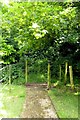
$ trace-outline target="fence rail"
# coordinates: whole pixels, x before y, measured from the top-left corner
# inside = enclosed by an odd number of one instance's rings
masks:
[[[24,79],[25,78],[24,73],[24,69],[22,64],[20,63],[15,63],[17,64],[12,64],[4,66],[5,67],[0,66],[0,83],[5,82],[10,83],[10,81],[13,82],[14,80],[14,83],[17,78],[18,80],[19,81],[22,77]],[[1,69],[1,67],[2,67],[2,68]]]
[[[4,81],[8,76],[7,74],[7,70],[8,66],[7,66],[0,68],[0,83]]]

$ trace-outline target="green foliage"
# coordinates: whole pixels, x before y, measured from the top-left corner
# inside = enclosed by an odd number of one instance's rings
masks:
[[[3,4],[0,4],[2,11],[3,17],[1,26],[2,30],[1,43],[1,47],[0,51],[2,59],[0,61],[4,61],[4,64],[8,64],[12,63],[19,62],[20,58],[24,58],[25,54],[31,61],[35,61],[38,59],[42,60],[45,59],[50,61],[52,68],[51,67],[52,75],[53,76],[58,76],[58,64],[62,64],[62,60],[63,61],[63,65],[66,60],[67,60],[74,66],[79,64],[80,62],[79,53],[80,55],[80,48],[79,31],[80,23],[79,19],[80,11],[79,5],[75,1],[74,3],[70,2],[62,2],[64,3],[58,2],[11,2],[7,5]],[[38,69],[33,66],[32,70],[33,69]],[[44,66],[46,66],[45,62],[44,64],[43,62]],[[44,71],[46,70],[41,70]]]
[[[47,75],[46,74],[36,73],[38,74],[32,73],[31,72],[28,76],[28,83],[47,83]]]
[[[47,63],[46,59],[40,60],[41,59],[34,61],[29,60],[31,61],[28,61],[28,82],[33,83],[43,83],[47,82]]]
[[[23,63],[24,62],[19,62],[21,63],[11,64],[11,68],[10,73],[11,83],[15,84],[19,84],[20,85],[25,83],[25,69]],[[0,69],[0,82],[3,82],[8,83],[9,81],[9,65],[6,65],[6,66]]]
[[[59,43],[66,41],[73,41],[71,42],[77,41],[78,37],[78,34],[76,30],[75,29],[77,23],[76,12],[77,7],[72,7],[71,3],[69,6],[65,7],[64,3],[63,5],[56,3],[55,2],[51,4],[46,2],[42,3],[43,2],[33,2],[35,3],[27,2],[21,2],[23,3],[11,2],[8,7],[4,5],[2,11],[3,15],[2,28],[3,39],[7,42],[11,44],[12,44],[12,48],[17,40],[18,43],[17,44],[20,54],[28,52],[32,47],[33,50],[37,50],[44,47],[47,43],[49,38],[49,42],[50,44],[52,40],[50,39],[56,40],[52,43],[55,43],[55,47],[56,47],[60,44]],[[48,34],[49,36],[50,37],[46,39],[46,37],[44,37]],[[12,51],[8,52],[8,54],[12,53],[13,49]],[[41,44],[41,42],[42,42],[46,44]],[[14,50],[16,50],[15,47]],[[14,41],[13,43],[11,42]],[[8,47],[6,50],[7,51]],[[74,29],[73,27],[74,25]],[[10,49],[12,49],[11,47]],[[26,47],[26,51],[25,49]],[[67,3],[66,4],[67,6]],[[45,42],[44,41],[45,39]]]
[[[24,73],[23,75],[24,71],[24,67],[23,69],[22,66],[23,68],[22,63],[18,63],[16,64],[12,64],[12,75],[13,81],[14,79],[19,77],[20,78],[25,78],[23,77]]]

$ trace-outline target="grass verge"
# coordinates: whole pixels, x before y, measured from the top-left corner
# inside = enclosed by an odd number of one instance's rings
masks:
[[[78,100],[78,96],[74,95],[74,93],[68,90],[68,92],[66,89],[62,88],[54,88],[48,92],[49,95],[51,99],[53,104],[54,104],[54,106],[59,117],[60,118],[78,118],[78,109],[79,105]]]
[[[6,85],[2,90],[3,85],[0,85],[0,118],[15,118],[20,117],[20,115],[22,111],[24,101],[25,101],[26,94],[25,90],[26,91],[24,86],[20,85],[21,86],[17,85],[10,85],[12,86]]]

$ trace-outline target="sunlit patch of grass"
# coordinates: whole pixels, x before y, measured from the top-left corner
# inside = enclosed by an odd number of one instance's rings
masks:
[[[55,107],[57,113],[60,119],[61,118],[78,118],[78,105],[79,107],[78,102],[78,96],[75,96],[72,92],[68,91],[68,92],[63,89],[59,88],[54,88],[48,92],[51,99]]]
[[[32,74],[29,74],[28,78],[28,82],[31,83],[44,83],[48,80],[47,79],[46,75],[38,73],[34,74],[35,73],[30,73]]]
[[[12,85],[10,86],[9,85],[5,86],[5,87],[1,92],[0,90],[0,95],[2,95],[2,97],[0,99],[0,117],[3,118],[1,117],[6,118],[4,117],[11,118],[16,118],[20,116],[20,114],[22,111],[23,106],[26,95],[26,92],[24,91],[26,91],[24,86]],[[0,87],[2,87],[1,85]]]

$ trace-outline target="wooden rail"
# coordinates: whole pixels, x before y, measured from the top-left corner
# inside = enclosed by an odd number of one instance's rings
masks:
[[[0,77],[2,73],[3,75],[3,71],[5,71],[3,70],[8,71],[6,70],[5,69],[7,69],[8,66],[4,66],[6,67],[2,67],[0,70],[1,74],[0,72]],[[9,75],[7,75],[1,78],[0,79],[0,83],[4,81],[7,77]]]

